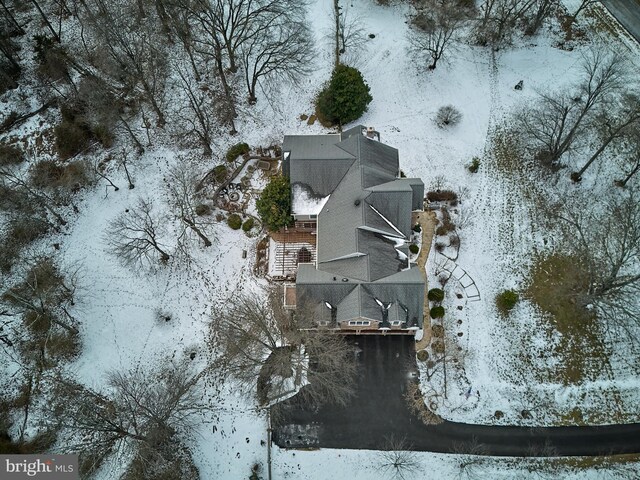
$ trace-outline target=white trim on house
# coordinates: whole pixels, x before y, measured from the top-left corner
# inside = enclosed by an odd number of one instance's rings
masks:
[[[371,325],[371,321],[365,320],[350,320],[352,321],[348,321],[348,325],[351,326],[369,326]]]

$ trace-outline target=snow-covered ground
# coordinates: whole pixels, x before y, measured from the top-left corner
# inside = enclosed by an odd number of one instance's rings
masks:
[[[408,53],[406,6],[383,7],[370,0],[350,0],[351,12],[361,20],[368,38],[359,52],[348,52],[350,63],[361,70],[375,99],[358,123],[375,127],[384,142],[399,150],[402,170],[410,177],[421,177],[427,187],[436,185],[461,192],[460,210],[470,219],[460,231],[461,247],[457,264],[474,280],[482,301],[469,301],[464,284],[452,280],[447,286],[446,310],[456,312],[447,327],[463,334],[455,338],[464,351],[464,372],[451,378],[447,399],[439,404],[438,413],[449,420],[477,423],[496,423],[495,410],[503,411],[502,424],[528,423],[517,415],[524,409],[532,412],[531,424],[552,424],[560,414],[578,405],[587,409],[608,406],[611,381],[603,378],[575,387],[539,383],[527,369],[514,369],[522,342],[531,350],[541,353],[541,365],[554,365],[549,350],[555,339],[548,338],[532,305],[521,301],[505,326],[492,302],[499,290],[521,286],[533,244],[539,244],[545,232],[536,231],[525,204],[520,205],[517,190],[483,163],[476,175],[465,169],[473,157],[484,157],[489,133],[502,122],[508,112],[533,99],[537,91],[555,90],[578,79],[581,54],[589,45],[576,45],[573,51],[559,50],[549,32],[494,54],[485,48],[459,45],[432,72]],[[231,229],[223,221],[214,225],[215,241],[206,249],[194,244],[190,258],[174,257],[165,268],[131,270],[107,253],[106,237],[109,222],[142,197],[151,198],[165,216],[166,230],[176,228],[169,218],[164,177],[180,162],[188,161],[194,170],[203,174],[215,165],[165,143],[152,147],[130,168],[136,187],[106,192],[104,185],[83,193],[77,203],[80,213],[66,233],[49,241],[61,245],[60,257],[64,266],[81,265],[83,297],[75,309],[82,321],[83,354],[68,368],[86,385],[99,387],[110,369],[127,370],[165,358],[185,359],[195,352],[195,365],[204,365],[211,354],[207,340],[211,309],[243,290],[256,291],[264,281],[252,275],[257,239]],[[314,74],[296,86],[285,84],[273,85],[268,97],[261,95],[256,106],[243,108],[236,138],[217,138],[219,152],[237,141],[263,147],[280,142],[285,134],[327,133],[318,123],[310,126],[298,116],[313,113],[313,98],[329,76],[333,60],[331,43],[326,37],[331,27],[332,1],[316,0],[310,6],[318,48]],[[217,397],[216,413],[202,418],[197,437],[188,442],[203,479],[248,479],[253,464],[262,464],[262,477],[266,479],[267,421],[263,412],[256,412],[252,402],[227,385]],[[381,453],[356,450],[287,451],[272,447],[273,478],[308,479],[344,478],[363,479],[388,478],[389,473],[379,468]],[[463,456],[417,453],[423,469],[435,478],[452,478],[459,474]],[[614,383],[626,412],[640,412],[639,383],[619,366]],[[483,460],[478,467],[483,478],[523,478],[525,465],[516,463],[506,469],[498,458],[493,462]],[[440,130],[433,121],[437,109],[451,103],[464,115],[459,125]],[[124,467],[114,462],[105,464],[97,478],[116,479]],[[609,39],[612,49],[632,49],[632,57],[638,65],[638,46]],[[433,249],[428,265],[431,285],[437,282],[438,257]],[[599,478],[597,470],[569,472],[562,478]],[[38,127],[34,119],[20,129],[23,134]],[[116,184],[127,185],[122,171],[112,178]],[[157,312],[171,314],[169,323],[158,319]],[[523,91],[512,88],[524,79]],[[554,409],[533,407],[553,403]],[[472,396],[461,395],[471,387]]]

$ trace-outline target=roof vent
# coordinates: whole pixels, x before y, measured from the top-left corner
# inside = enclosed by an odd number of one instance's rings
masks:
[[[356,206],[359,206],[361,202],[360,199],[356,199],[354,202],[355,207]]]

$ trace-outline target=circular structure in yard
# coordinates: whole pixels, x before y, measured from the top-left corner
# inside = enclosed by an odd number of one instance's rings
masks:
[[[233,202],[238,202],[240,198],[240,194],[236,191],[231,191],[228,196],[230,201]]]

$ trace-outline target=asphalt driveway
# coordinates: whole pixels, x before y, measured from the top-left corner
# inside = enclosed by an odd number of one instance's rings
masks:
[[[279,426],[274,426],[273,439],[276,444],[285,448],[316,447],[384,450],[388,437],[403,438],[412,450],[448,453],[470,451],[473,444],[482,443],[486,454],[505,456],[529,456],[542,455],[551,448],[558,456],[581,455],[587,456],[620,453],[640,453],[640,424],[618,425],[591,427],[547,427],[535,428],[474,425],[448,422],[435,426],[426,426],[409,411],[403,396],[410,378],[410,372],[416,368],[412,337],[363,336],[350,338],[362,350],[359,354],[360,372],[357,395],[348,407],[324,407],[315,412],[303,410],[296,403],[296,396],[284,403],[284,417]]]

